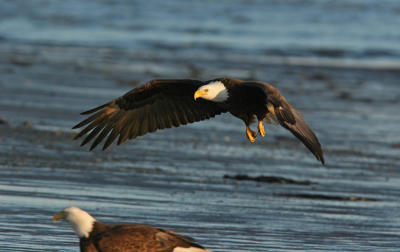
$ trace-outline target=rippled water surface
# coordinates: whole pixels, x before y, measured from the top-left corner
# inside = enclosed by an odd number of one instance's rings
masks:
[[[104,223],[121,222],[144,223],[170,229],[195,238],[205,247],[219,251],[398,251],[400,234],[400,116],[399,63],[400,5],[397,1],[299,1],[36,1],[2,1],[0,11],[0,251],[78,251],[78,240],[66,223],[51,223],[53,213],[72,205],[82,207]],[[242,122],[228,115],[219,116],[212,120],[150,134],[104,152],[99,151],[89,152],[72,139],[75,132],[70,128],[83,118],[79,113],[116,97],[145,81],[156,78],[187,78],[210,79],[225,76],[268,81],[277,86],[291,103],[298,108],[319,137],[325,150],[327,165],[321,166],[305,148],[285,130],[271,126],[267,128],[267,136],[251,145],[246,139]],[[265,183],[224,178],[238,174],[253,176],[276,176],[297,181],[310,181],[311,185]]]

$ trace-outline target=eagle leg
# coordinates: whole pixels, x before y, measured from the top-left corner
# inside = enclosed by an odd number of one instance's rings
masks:
[[[258,130],[259,134],[263,137],[265,136],[265,129],[263,125],[262,120],[259,120],[258,123]]]
[[[255,142],[257,134],[256,132],[252,131],[248,125],[246,127],[246,133],[247,137],[249,140],[249,141],[253,143],[254,142]]]

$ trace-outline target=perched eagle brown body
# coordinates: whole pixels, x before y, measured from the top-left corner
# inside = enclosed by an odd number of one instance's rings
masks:
[[[320,161],[324,164],[325,160],[321,146],[316,136],[299,114],[286,100],[275,87],[267,83],[256,81],[244,81],[237,79],[219,78],[213,80],[205,81],[180,79],[176,80],[154,80],[132,90],[120,97],[103,105],[82,113],[83,115],[95,113],[78,124],[73,128],[80,128],[84,126],[83,130],[76,135],[75,139],[89,133],[83,141],[83,145],[94,139],[90,150],[96,147],[102,140],[106,139],[102,150],[106,149],[118,136],[118,144],[159,129],[169,128],[208,119],[222,113],[229,112],[233,115],[243,120],[246,126],[246,135],[251,142],[255,141],[257,133],[250,129],[250,124],[258,119],[258,131],[261,136],[266,135],[262,122],[277,123],[292,132],[314,155]]]
[[[172,231],[168,230],[159,229],[151,226],[134,224],[117,224],[107,225],[98,221],[86,212],[76,207],[69,207],[60,212],[56,213],[53,218],[53,221],[61,220],[65,220],[69,222],[80,239],[80,251],[83,252],[210,252],[194,242],[192,238],[180,235]]]

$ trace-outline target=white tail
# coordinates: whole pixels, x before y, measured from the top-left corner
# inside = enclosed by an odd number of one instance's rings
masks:
[[[182,247],[178,247],[174,248],[173,252],[213,252],[210,250],[208,250],[196,247],[190,247],[186,248]]]

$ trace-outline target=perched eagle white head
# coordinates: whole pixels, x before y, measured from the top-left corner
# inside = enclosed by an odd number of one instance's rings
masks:
[[[106,252],[110,251],[131,252],[157,252],[161,251],[170,252],[213,252],[205,249],[189,237],[180,235],[170,230],[165,230],[146,225],[134,224],[113,224],[107,225],[98,221],[82,209],[75,207],[68,207],[54,215],[53,221],[61,220],[65,220],[69,222],[80,239],[80,252]]]
[[[58,220],[65,220],[69,222],[72,226],[73,230],[74,230],[78,237],[82,238],[83,237],[87,238],[89,237],[89,233],[92,231],[94,222],[97,221],[91,215],[79,208],[72,206],[73,207],[66,208],[62,211],[55,214],[53,218],[54,222]]]

